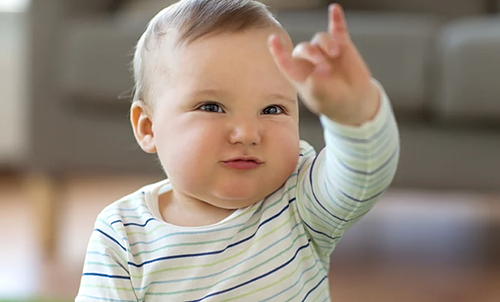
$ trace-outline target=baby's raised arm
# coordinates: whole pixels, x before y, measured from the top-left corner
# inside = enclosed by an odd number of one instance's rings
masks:
[[[373,120],[359,127],[346,126],[333,122],[325,117],[321,118],[324,131],[326,146],[317,157],[306,157],[304,166],[299,172],[299,180],[297,192],[298,207],[300,215],[312,240],[316,244],[316,248],[323,258],[327,261],[337,242],[343,235],[347,228],[356,222],[368,212],[380,198],[389,186],[395,173],[399,155],[399,137],[395,119],[387,96],[380,85],[381,97],[381,103],[380,110]]]
[[[278,66],[300,93],[306,106],[321,117],[327,147],[317,157],[306,155],[299,176],[297,198],[300,215],[313,242],[326,261],[336,244],[347,228],[368,212],[389,186],[395,173],[399,156],[399,136],[396,123],[389,100],[381,85],[373,79],[367,66],[350,38],[342,9],[338,3],[330,6],[330,21],[328,31],[319,33],[310,41],[297,45],[293,51],[289,45],[284,45],[278,36],[274,36],[269,39],[270,49]]]

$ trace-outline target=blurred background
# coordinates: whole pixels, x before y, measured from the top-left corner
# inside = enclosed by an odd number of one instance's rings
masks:
[[[335,301],[455,301],[500,302],[500,120],[500,0],[338,0],[345,7],[351,36],[377,79],[383,84],[392,100],[400,126],[402,147],[399,169],[392,187],[372,212],[348,232],[332,257],[331,290]],[[175,1],[161,0],[0,0],[0,301],[72,301],[77,293],[86,247],[96,216],[103,207],[146,184],[162,179],[163,175],[155,157],[143,153],[136,144],[128,121],[129,96],[133,85],[129,71],[132,49],[151,17],[162,8]],[[310,39],[314,33],[327,29],[327,0],[267,0],[268,4],[296,43]],[[302,107],[300,134],[317,148],[323,147],[321,128],[315,116]]]

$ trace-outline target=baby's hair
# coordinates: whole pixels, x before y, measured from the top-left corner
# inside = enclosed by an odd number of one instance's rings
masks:
[[[156,63],[147,64],[147,53],[152,51],[154,47],[160,45],[162,36],[168,35],[172,30],[177,33],[177,44],[190,43],[205,36],[223,33],[236,33],[251,29],[262,29],[280,25],[265,5],[259,2],[250,0],[182,0],[164,9],[155,16],[149,23],[146,30],[137,43],[132,66],[135,83],[133,101],[142,100],[146,102],[151,90],[151,79],[146,75],[158,72]]]

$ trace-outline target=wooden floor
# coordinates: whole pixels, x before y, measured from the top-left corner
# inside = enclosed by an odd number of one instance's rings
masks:
[[[444,192],[432,192],[391,189],[373,211],[349,231],[333,255],[330,281],[333,301],[352,302],[368,301],[441,302],[500,302],[500,235],[500,193]],[[53,260],[42,259],[37,234],[34,203],[26,192],[26,184],[21,176],[5,173],[0,175],[0,253],[0,300],[7,298],[25,298],[35,296],[72,301],[77,292],[86,246],[96,216],[103,207],[122,196],[136,190],[143,185],[159,180],[160,176],[148,175],[74,175],[63,178],[57,191],[60,201],[57,208],[59,215],[57,232],[59,240]]]

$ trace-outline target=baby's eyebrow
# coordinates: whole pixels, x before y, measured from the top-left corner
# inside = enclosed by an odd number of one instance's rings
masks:
[[[220,89],[201,89],[194,92],[195,95],[207,95],[217,97],[225,96],[229,94],[228,92]]]
[[[231,94],[227,91],[220,89],[216,89],[208,88],[210,89],[205,89],[195,90],[194,95],[198,96],[202,95],[203,96],[209,96],[217,98],[222,98],[230,95]],[[268,95],[266,95],[266,99],[270,100],[283,101],[291,104],[294,105],[297,103],[297,97],[291,97],[284,94],[278,93],[272,93]]]
[[[297,98],[292,98],[288,96],[278,93],[274,93],[270,95],[271,100],[272,99],[279,100],[291,103],[292,104],[296,104],[297,102]]]

